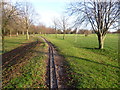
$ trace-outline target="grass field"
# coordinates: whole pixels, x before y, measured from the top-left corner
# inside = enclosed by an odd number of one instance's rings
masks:
[[[98,44],[96,35],[90,35],[87,37],[86,37],[83,35],[66,35],[65,40],[62,39],[62,35],[58,35],[57,39],[54,34],[53,36],[52,34],[50,35],[43,36],[45,37],[55,45],[60,54],[61,54],[65,57],[67,64],[65,65],[70,67],[68,71],[68,73],[72,73],[68,75],[74,79],[72,80],[70,80],[68,84],[71,85],[75,85],[72,87],[83,88],[118,88],[120,85],[119,81],[118,83],[119,78],[118,75],[120,72],[119,70],[120,68],[118,65],[118,35],[116,34],[113,35],[109,34],[106,36],[104,48],[103,50],[94,49],[98,47]]]
[[[106,36],[104,48],[103,50],[94,49],[98,47],[98,43],[96,35],[90,35],[86,37],[83,35],[77,35],[71,34],[66,35],[65,40],[62,39],[62,35],[58,35],[57,39],[56,36],[52,34],[48,34],[50,35],[42,35],[45,37],[50,41],[56,46],[58,51],[61,55],[65,57],[66,62],[65,67],[66,65],[67,71],[65,72],[69,73],[68,77],[72,77],[73,78],[69,80],[68,85],[73,87],[80,88],[117,88],[120,86],[118,74],[120,73],[120,68],[118,64],[118,35],[116,34],[109,34]],[[45,58],[46,58],[44,54],[38,51],[43,52],[45,51],[47,46],[45,45],[47,44],[43,43],[37,46],[36,46],[34,50],[30,50],[31,53],[33,53],[30,60],[27,60],[26,64],[20,68],[19,73],[21,73],[17,75],[16,74],[14,78],[9,81],[9,83],[3,88],[39,88],[45,88],[45,74],[46,70],[45,63]],[[17,37],[6,37],[5,40],[5,48],[6,52],[7,52],[25,43],[27,43],[35,40],[37,39],[30,39],[28,42],[25,38],[25,36],[21,36]],[[41,35],[37,35],[35,36],[39,36]]]
[[[17,37],[12,37],[10,38],[6,37],[6,50],[8,50],[8,51],[23,44],[23,42],[26,43],[34,41],[36,41],[36,39],[38,39],[42,42],[39,44],[34,48],[30,50],[29,51],[28,55],[24,56],[26,57],[30,57],[29,59],[25,60],[21,60],[22,62],[18,65],[10,66],[9,68],[10,72],[11,70],[13,71],[17,69],[19,69],[16,72],[12,73],[12,78],[6,85],[5,84],[3,88],[46,88],[45,82],[46,66],[46,55],[43,53],[39,53],[41,52],[45,52],[47,47],[47,44],[42,41],[41,39],[37,38],[30,39],[29,41],[26,41],[24,36],[21,36]],[[19,58],[18,61],[20,61]],[[16,47],[13,47],[14,46]]]
[[[18,37],[14,36],[11,37],[7,36],[5,38],[5,47],[4,45],[5,49],[5,52],[3,53],[5,53],[18,47],[21,45],[26,43],[29,42],[33,41],[35,39],[26,40],[26,35],[19,35]],[[2,47],[0,49],[0,54],[2,54]],[[1,44],[2,41],[0,42],[1,46],[2,46],[2,42]]]
[[[13,49],[14,49],[19,46],[25,43],[28,43],[25,41],[31,41],[31,38],[30,40],[26,40],[26,36],[25,35],[21,35],[18,37],[14,36],[10,37],[9,36],[5,37],[5,52],[7,52]]]

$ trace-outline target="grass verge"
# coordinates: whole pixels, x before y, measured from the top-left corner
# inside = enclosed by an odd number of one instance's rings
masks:
[[[18,37],[14,36],[11,37],[7,36],[5,38],[5,47],[4,45],[5,49],[5,52],[3,53],[5,53],[12,50],[13,49],[14,49],[20,46],[21,45],[28,43],[34,40],[34,39],[30,37],[30,38],[31,39],[27,40],[25,35],[19,35]],[[2,50],[1,48],[0,54],[2,54]]]
[[[118,35],[115,34],[115,35],[108,34],[105,41],[105,48],[102,50],[94,49],[98,47],[97,37],[94,35],[90,35],[87,37],[81,36],[83,35],[78,35],[76,38],[75,35],[66,35],[65,40],[62,39],[62,35],[58,35],[57,39],[55,36],[56,35],[48,35],[44,36],[56,46],[59,52],[60,53],[64,56],[67,62],[67,64],[69,67],[67,72],[71,74],[68,76],[73,78],[67,83],[73,87],[78,88],[119,88],[120,84],[119,82],[119,78],[118,74],[120,73],[120,68],[118,65],[118,44]]]
[[[32,53],[32,54],[33,55],[28,57],[32,57],[26,61],[24,66],[20,67],[19,66],[19,71],[17,71],[17,74],[13,75],[14,77],[2,88],[46,88],[45,82],[46,66],[46,57],[44,53],[46,51],[46,47],[47,47],[46,43],[44,43],[41,39],[40,42],[41,40],[40,44],[36,44],[38,45],[33,49],[29,51]],[[17,66],[16,68],[18,68]],[[14,73],[16,73],[15,71]]]

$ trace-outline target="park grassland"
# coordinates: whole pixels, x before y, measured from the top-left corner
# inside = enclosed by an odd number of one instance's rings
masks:
[[[45,37],[56,46],[60,54],[64,56],[67,63],[66,66],[69,66],[69,70],[65,72],[72,73],[68,75],[70,76],[68,77],[72,77],[72,81],[71,79],[68,84],[71,85],[73,85],[73,87],[80,88],[118,88],[119,86],[119,81],[118,83],[119,77],[118,75],[120,72],[119,70],[120,68],[118,64],[118,35],[116,34],[108,34],[106,37],[103,50],[96,49],[98,46],[97,36],[93,34],[86,37],[84,35],[66,34],[65,40],[62,39],[62,35],[57,35],[57,39],[56,36],[51,34],[43,36]]]
[[[33,39],[28,40],[26,39],[26,35],[19,35],[18,37],[14,36],[11,37],[7,36],[5,38],[5,42],[4,40],[5,44],[4,48],[5,46],[5,52],[4,53],[14,49],[25,43],[30,42],[28,41],[33,41]]]
[[[13,74],[14,77],[5,85],[4,86],[3,88],[46,88],[45,82],[46,66],[46,61],[44,61],[48,58],[47,57],[44,53],[39,53],[41,52],[45,52],[47,48],[47,44],[41,39],[37,37],[33,38],[33,37],[28,40],[25,39],[25,36],[21,35],[22,36],[14,37],[10,37],[12,38],[6,37],[6,42],[7,40],[5,48],[8,51],[13,49],[16,48],[12,46],[14,46],[18,47],[23,44],[26,43],[28,43],[34,41],[39,40],[41,43],[36,46],[36,47],[31,50],[28,51],[33,54],[30,55],[32,56],[27,56],[32,58],[29,59],[24,61],[25,65],[21,67],[22,66],[17,67],[20,68],[19,71],[16,72],[21,74]],[[12,69],[14,70],[15,68],[11,66],[9,69],[11,70]]]
[[[30,39],[28,40],[26,39],[26,35],[20,35],[16,37],[16,36],[11,36],[10,38],[9,36],[5,36],[5,41],[4,42],[5,42],[4,48],[5,47],[5,52],[4,53],[8,52],[9,51],[13,50],[14,49],[24,44],[31,42],[35,40],[35,38],[32,37],[30,37]],[[0,52],[0,54],[2,54],[2,51]],[[2,50],[2,49],[1,49]]]

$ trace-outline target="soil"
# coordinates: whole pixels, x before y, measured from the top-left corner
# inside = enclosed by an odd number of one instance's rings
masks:
[[[57,48],[51,43],[49,41],[50,46],[51,44],[53,48],[54,59],[56,71],[56,75],[58,83],[58,88],[60,89],[65,88],[63,89],[67,88],[65,89],[69,88],[68,83],[69,82],[68,73],[65,71],[67,71],[65,63],[66,63],[65,58],[57,52]],[[48,67],[47,65],[47,84],[49,88],[50,86],[49,85],[50,81],[49,80],[50,76],[50,72],[48,71],[50,71],[49,64],[49,59],[47,62]]]
[[[58,53],[55,49],[54,47],[54,59],[56,67],[57,74],[58,84],[58,88],[68,88],[67,83],[68,78],[67,75],[66,69],[64,67],[64,61],[65,61],[64,57],[63,57],[60,55]]]
[[[31,50],[35,48],[37,44],[39,44],[41,43],[36,41],[34,42],[24,44],[17,48],[8,52],[3,54],[2,57],[2,87],[3,87],[13,78],[17,75],[17,76],[20,75],[20,71],[19,73],[21,67],[25,65],[29,59],[33,56],[33,52]]]
[[[26,64],[29,59],[33,56],[34,52],[32,52],[32,48],[33,49],[37,46],[35,45],[42,43],[39,41],[34,41],[36,42],[27,43],[13,50],[3,54],[2,57],[2,85],[3,87],[13,78],[19,75],[21,75],[22,72],[20,72],[20,68]],[[65,62],[66,64],[64,57],[60,55],[57,51],[56,47],[52,44],[51,44],[53,47],[54,57],[55,61],[54,59],[55,63],[56,71],[57,76],[56,74],[58,81],[58,88],[68,88],[68,85],[67,84],[69,81],[68,75],[66,71],[68,70],[65,67]],[[50,83],[49,76],[49,60],[50,59],[46,60],[47,65],[46,68],[47,66],[46,71],[47,69],[46,76],[46,83],[49,88],[49,81]],[[48,55],[49,55],[47,51],[46,53]]]

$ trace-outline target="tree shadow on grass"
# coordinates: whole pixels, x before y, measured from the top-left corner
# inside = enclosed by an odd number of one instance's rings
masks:
[[[82,47],[80,48],[91,50],[101,50],[98,48],[92,48],[86,47]],[[104,50],[103,48],[102,50]]]
[[[73,79],[71,83],[72,88],[77,88],[75,87],[80,86],[81,82],[82,84],[83,82],[84,81],[77,79],[83,76],[83,74],[74,72],[73,68],[70,68],[69,72],[72,72],[70,75],[72,74],[72,78]],[[82,58],[74,56],[67,56],[67,55],[64,57],[69,57],[82,60],[85,61],[97,64],[107,66],[109,66],[113,68],[120,69],[120,67],[109,64],[106,64],[94,61],[84,58]],[[118,74],[119,76],[120,73],[117,71],[116,71]],[[71,65],[69,64],[71,63],[67,62],[68,65]],[[74,73],[74,76],[73,74],[72,73]],[[77,75],[77,76],[76,77],[76,75]],[[78,76],[80,77],[77,77]]]
[[[8,67],[16,64],[17,62],[18,64],[19,59],[23,58],[23,57],[29,53],[31,52],[29,51],[33,51],[30,49],[32,49],[36,46],[37,42],[35,41],[33,42],[32,42],[22,46],[20,46],[12,50],[2,54],[2,55],[0,55],[1,56],[2,56],[2,66],[4,70],[4,68],[8,68]]]
[[[64,58],[66,57],[70,57],[82,60],[94,63],[102,65],[108,66],[120,69],[120,67],[109,64],[102,63],[94,61],[84,58],[73,56],[72,56],[64,55],[66,56],[62,55],[59,54],[59,55],[64,57]],[[50,54],[47,52],[48,53],[45,52],[35,51],[33,52],[37,52],[43,54]],[[54,55],[56,55],[55,53]],[[92,48],[91,47],[91,49],[92,49]]]
[[[100,51],[108,53],[110,52],[110,50],[108,51],[109,50],[102,48],[104,49],[95,48],[83,47],[80,48],[93,51],[98,51],[102,52]],[[99,54],[101,54],[100,52]],[[104,55],[103,53],[102,55]]]
[[[87,59],[78,57],[72,56],[68,56],[66,57],[70,57],[78,59],[85,61],[86,61],[98,64],[108,66],[120,69],[120,67],[109,64],[102,63],[94,61]]]
[[[9,43],[16,44],[27,44],[29,43],[17,42],[11,42],[7,41],[6,43],[7,43],[11,44]]]
[[[101,51],[99,50],[105,51],[105,49],[100,49],[97,47],[91,47],[93,48],[89,47],[85,47],[79,46],[75,46],[76,48],[80,48],[88,50],[97,50]]]

